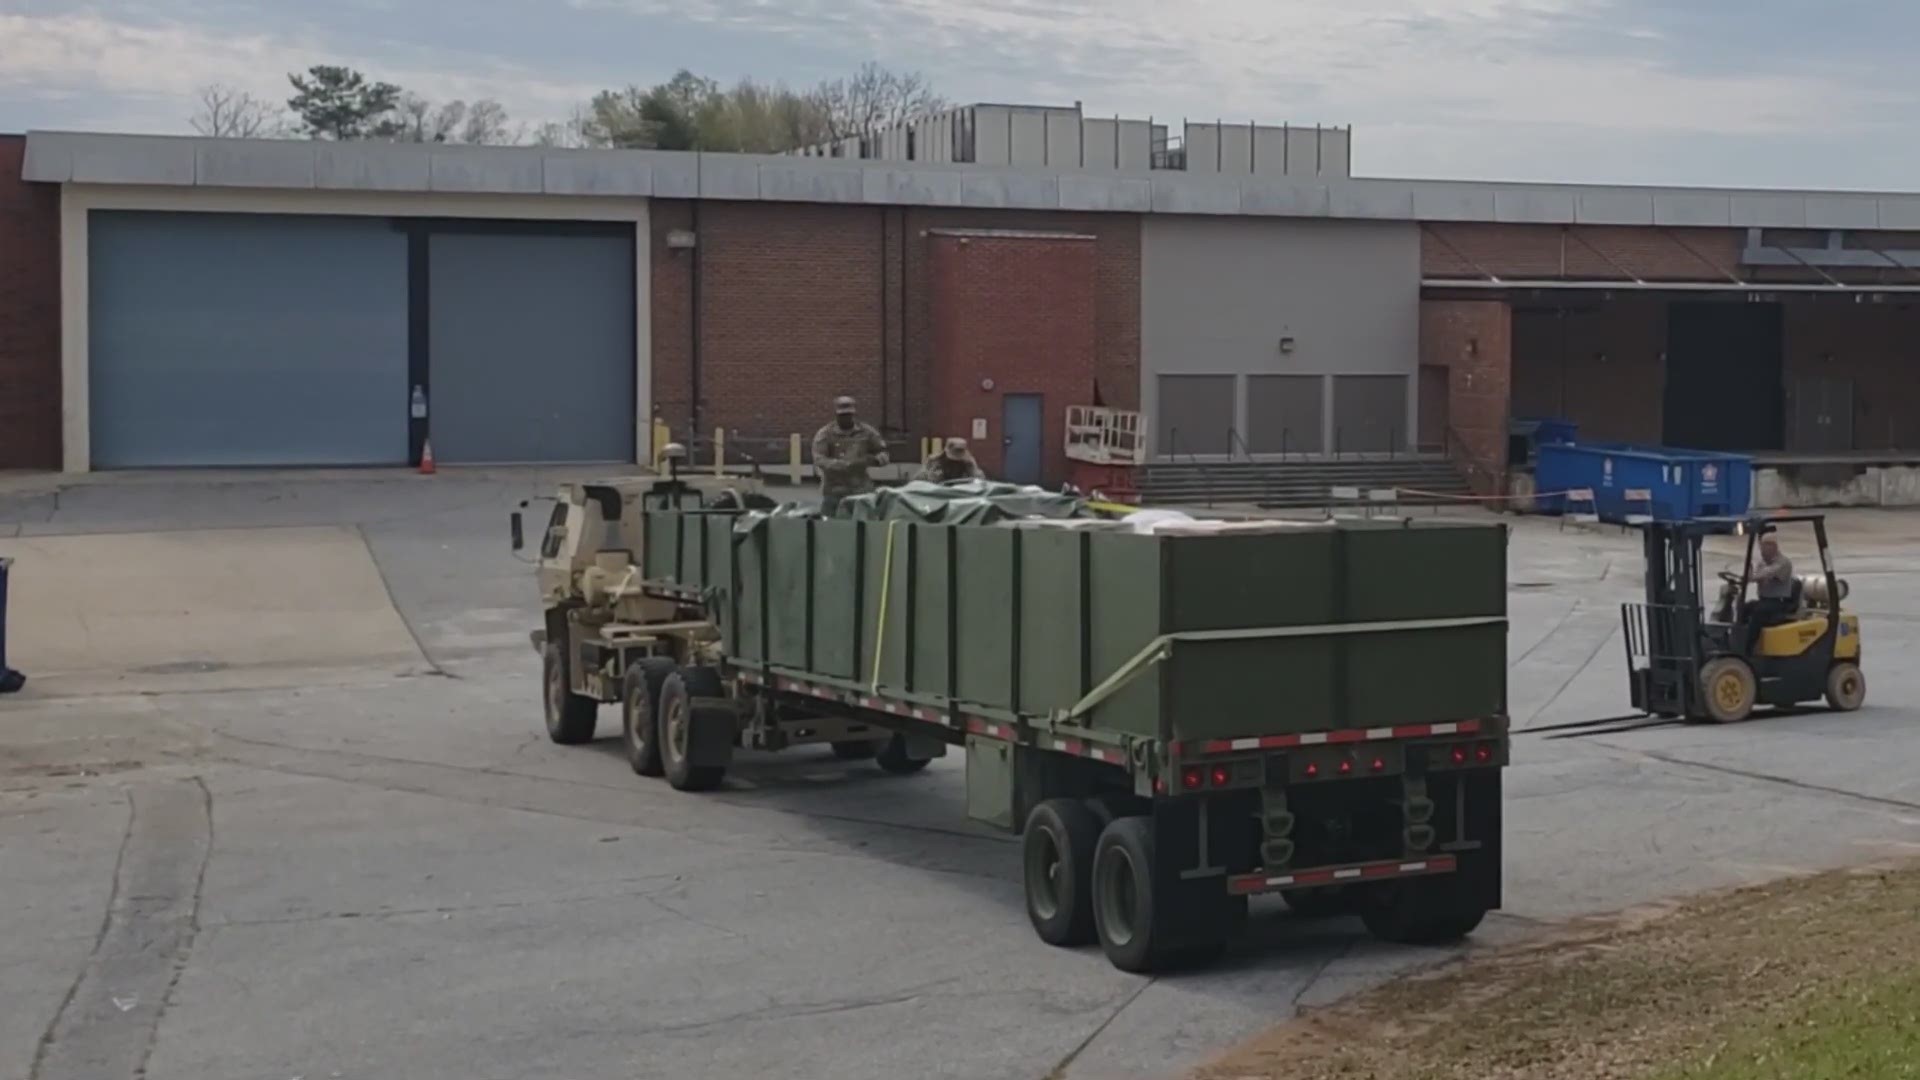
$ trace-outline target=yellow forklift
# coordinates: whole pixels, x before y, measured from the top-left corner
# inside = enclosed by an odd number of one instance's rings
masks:
[[[1756,706],[1789,707],[1822,699],[1836,711],[1852,711],[1862,706],[1865,694],[1858,615],[1840,610],[1849,588],[1834,573],[1823,514],[1780,513],[1644,524],[1646,603],[1622,605],[1632,707],[1655,716],[1728,723],[1746,720]],[[1793,578],[1789,597],[1768,602],[1748,597],[1759,543],[1766,536],[1798,535],[1809,526],[1819,559],[1819,573]],[[1709,612],[1703,598],[1703,548],[1708,536],[1744,535],[1747,556],[1738,571],[1721,569],[1718,601]]]

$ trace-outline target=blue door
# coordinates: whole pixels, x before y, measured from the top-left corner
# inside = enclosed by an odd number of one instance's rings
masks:
[[[1025,484],[1040,484],[1042,475],[1043,447],[1043,394],[1008,394],[1003,397],[1003,480]]]

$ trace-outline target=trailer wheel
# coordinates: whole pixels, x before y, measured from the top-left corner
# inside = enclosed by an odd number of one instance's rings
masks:
[[[1043,801],[1028,814],[1023,833],[1023,874],[1027,913],[1039,937],[1050,945],[1068,947],[1087,945],[1095,939],[1091,878],[1095,848],[1101,833],[1101,824],[1088,807],[1075,799],[1056,798]]]
[[[1488,907],[1470,897],[1465,880],[1458,871],[1449,874],[1398,880],[1373,886],[1359,900],[1360,913],[1367,930],[1375,937],[1394,944],[1433,945],[1452,943],[1472,932],[1484,918]]]
[[[877,749],[875,741],[869,740],[841,740],[830,743],[832,752],[835,758],[845,761],[866,760],[874,757]]]
[[[1757,680],[1750,665],[1737,657],[1720,657],[1705,663],[1700,672],[1701,697],[1707,717],[1717,723],[1736,723],[1746,720],[1750,715],[1757,700]]]
[[[875,754],[875,759],[880,768],[891,774],[906,775],[919,772],[929,764],[931,759],[909,757],[907,751],[907,741],[903,735],[895,734],[880,745]]]
[[[661,690],[658,713],[660,749],[666,778],[671,786],[681,791],[705,791],[718,787],[727,771],[724,765],[694,765],[688,756],[699,726],[718,721],[718,717],[693,707],[693,697],[723,697],[724,688],[717,673],[709,667],[677,669],[664,680]]]
[[[1858,665],[1850,661],[1840,661],[1831,666],[1827,679],[1825,697],[1830,708],[1837,711],[1855,711],[1863,705],[1866,691],[1864,676]]]
[[[1174,912],[1168,910],[1158,889],[1151,818],[1127,817],[1111,821],[1102,832],[1095,848],[1091,889],[1097,938],[1110,962],[1125,972],[1147,973],[1208,958],[1200,955],[1183,955],[1182,944],[1173,940]]]
[[[592,698],[572,693],[566,651],[560,642],[549,640],[542,649],[543,687],[543,701],[546,730],[552,742],[565,745],[584,744],[593,738],[597,724],[598,702]]]
[[[667,678],[675,672],[676,666],[669,657],[645,657],[630,663],[623,681],[622,706],[622,728],[629,763],[635,773],[650,777],[662,776],[664,770],[660,746],[658,721],[661,690]]]

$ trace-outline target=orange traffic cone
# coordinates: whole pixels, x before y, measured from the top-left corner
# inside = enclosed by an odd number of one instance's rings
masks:
[[[423,447],[418,470],[421,475],[434,475],[437,470],[429,439],[423,442]]]

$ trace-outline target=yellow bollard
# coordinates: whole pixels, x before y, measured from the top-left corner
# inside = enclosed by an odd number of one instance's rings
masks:
[[[725,475],[725,428],[716,427],[714,433],[714,472],[717,477]]]
[[[651,466],[654,472],[660,472],[664,464],[665,447],[671,442],[671,434],[669,426],[662,421],[655,419],[652,424],[652,443]]]
[[[797,487],[802,483],[802,439],[800,433],[791,433],[789,445],[790,459],[789,464],[790,480],[793,485]]]

